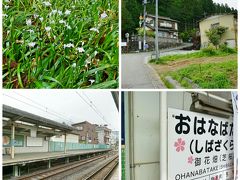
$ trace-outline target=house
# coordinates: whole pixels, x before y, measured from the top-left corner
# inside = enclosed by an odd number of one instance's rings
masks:
[[[107,129],[107,125],[102,125],[104,126],[100,125],[101,126],[97,125],[96,127],[96,131],[98,136],[98,140],[99,144],[106,144],[110,145],[111,130],[108,128]]]
[[[219,26],[226,27],[228,28],[226,32],[223,35],[221,39],[221,43],[227,43],[228,46],[232,48],[236,47],[237,45],[237,22],[237,17],[233,14],[219,14],[221,15],[216,15],[208,17],[204,19],[199,22],[200,31],[201,43],[201,47],[203,48],[208,46],[209,42],[209,40],[207,36],[206,35],[206,31],[208,31],[212,28]]]
[[[92,144],[98,144],[98,141],[96,129],[96,125],[94,124],[89,123],[88,121],[83,121],[85,122],[75,123],[77,124],[72,124],[72,126],[77,128],[79,131],[79,143]]]
[[[174,20],[168,17],[158,16],[158,37],[160,38],[172,40],[178,40],[178,21],[176,20]],[[155,22],[156,16],[148,14],[146,16],[146,29],[147,31],[151,31],[155,32]]]
[[[110,141],[111,146],[112,145],[116,145],[117,147],[119,140],[119,131],[113,131],[111,132]]]

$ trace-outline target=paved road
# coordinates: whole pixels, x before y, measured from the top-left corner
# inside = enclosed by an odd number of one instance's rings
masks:
[[[122,65],[121,69],[122,73],[122,88],[125,89],[164,89],[166,88],[156,72],[152,69],[150,65],[147,64],[148,58],[151,57],[152,52],[148,52],[146,53],[138,53],[122,54]],[[168,55],[179,54],[184,54],[193,52],[195,51],[185,51],[173,49],[171,50],[167,50],[160,52],[160,57]]]

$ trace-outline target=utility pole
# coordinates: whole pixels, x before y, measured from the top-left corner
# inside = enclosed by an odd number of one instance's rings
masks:
[[[146,49],[146,45],[145,47],[146,41],[146,8],[147,0],[143,0],[144,10],[144,16],[143,14],[144,18],[143,26],[144,30],[143,44],[143,48],[144,52]]]
[[[159,56],[158,40],[158,0],[156,0],[156,4],[155,17],[156,15],[155,20],[155,44],[156,56],[156,60],[158,60]]]

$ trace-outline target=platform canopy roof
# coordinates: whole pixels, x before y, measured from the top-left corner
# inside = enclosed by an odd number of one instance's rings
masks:
[[[55,130],[67,132],[69,133],[76,130],[76,128],[68,125],[67,124],[63,124],[46,118],[30,113],[16,108],[5,105],[3,105],[3,116],[5,119],[7,118],[12,121],[17,122],[15,121],[19,121],[32,124],[39,126],[50,128]]]

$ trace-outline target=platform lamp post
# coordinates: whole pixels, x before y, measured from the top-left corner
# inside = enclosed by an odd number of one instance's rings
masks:
[[[155,7],[156,5],[155,16],[156,16],[155,19],[155,45],[156,57],[156,61],[159,57],[159,53],[158,42],[158,0],[156,0],[156,4]]]

